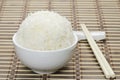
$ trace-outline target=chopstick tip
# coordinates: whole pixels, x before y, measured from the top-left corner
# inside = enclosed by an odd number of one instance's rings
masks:
[[[116,77],[114,73],[113,75],[112,73],[111,78],[115,78]]]
[[[84,23],[80,23],[81,26],[86,24],[84,24]]]

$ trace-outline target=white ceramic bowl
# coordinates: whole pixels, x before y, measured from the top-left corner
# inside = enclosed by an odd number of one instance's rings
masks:
[[[70,46],[66,48],[57,50],[49,51],[38,51],[25,48],[20,45],[16,42],[16,34],[14,34],[13,39],[13,45],[14,43],[16,53],[18,57],[24,65],[25,65],[30,68],[35,72],[41,74],[47,74],[56,72],[57,70],[61,68],[70,60],[73,53],[72,51],[73,51],[76,46],[76,45],[78,41],[78,39],[75,33],[74,35],[74,39],[75,37],[74,43]]]

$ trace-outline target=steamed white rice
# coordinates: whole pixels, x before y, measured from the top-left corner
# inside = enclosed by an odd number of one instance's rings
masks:
[[[43,51],[50,50],[55,50],[65,48],[73,44],[74,40],[74,36],[73,35],[71,23],[64,17],[60,15],[57,13],[50,11],[39,11],[29,14],[29,16],[24,20],[20,26],[19,30],[17,32],[17,37],[16,39],[19,44],[24,47],[27,48],[35,50],[39,50]]]

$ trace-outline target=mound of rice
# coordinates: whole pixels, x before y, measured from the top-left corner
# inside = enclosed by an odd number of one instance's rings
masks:
[[[57,13],[50,11],[38,11],[33,13],[32,13],[27,16],[25,20],[24,20],[20,26],[20,27],[16,34],[18,36],[16,36],[17,38],[16,39],[17,43],[26,48],[28,48],[34,50],[46,51],[49,50],[55,50],[65,48],[73,44],[74,40],[74,38],[72,30],[71,24],[66,18],[62,16]]]

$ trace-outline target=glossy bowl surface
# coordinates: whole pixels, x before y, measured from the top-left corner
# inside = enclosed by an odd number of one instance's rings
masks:
[[[26,48],[25,48],[17,43],[16,40],[16,34],[14,34],[13,38],[13,42],[15,49],[16,53],[18,57],[24,65],[25,65],[31,69],[35,72],[41,74],[47,74],[56,72],[57,70],[61,68],[70,60],[73,53],[74,48],[75,48],[78,41],[78,39],[75,33],[74,35],[74,39],[75,37],[74,43],[70,46],[63,49],[48,51],[43,51],[33,50]]]

